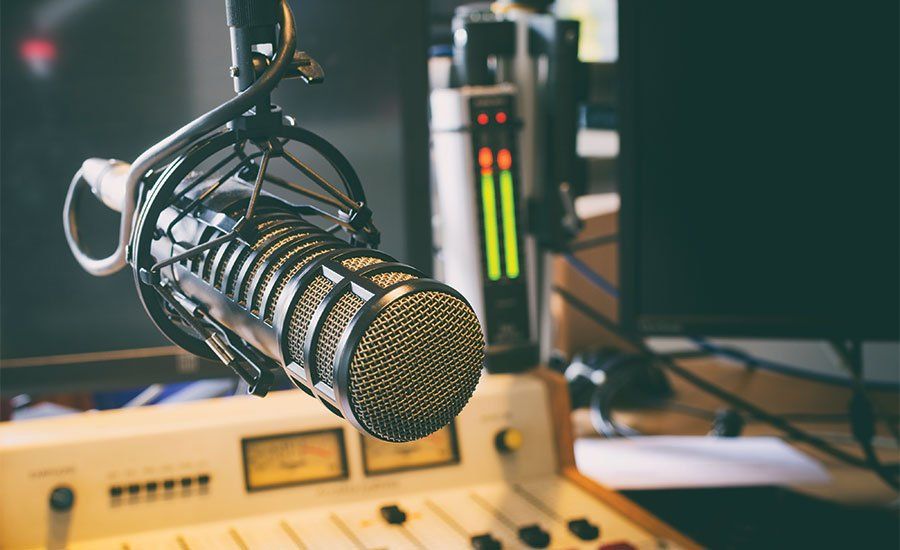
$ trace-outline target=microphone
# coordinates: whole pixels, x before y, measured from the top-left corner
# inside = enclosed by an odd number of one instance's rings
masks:
[[[281,8],[278,54],[271,60],[238,40],[265,40],[266,19],[275,11],[258,7],[275,0],[228,0],[230,24],[244,25],[244,32],[231,32],[236,65],[256,70],[256,79],[236,78],[242,103],[256,105],[249,111],[226,110],[232,117],[224,130],[199,132],[197,120],[159,143],[187,143],[174,154],[151,153],[165,148],[156,145],[131,165],[115,160],[88,159],[72,181],[64,212],[66,235],[76,257],[89,272],[103,276],[116,270],[117,257],[99,260],[88,257],[78,240],[76,198],[86,185],[107,206],[122,213],[124,260],[132,267],[139,296],[150,318],[171,341],[193,353],[223,362],[247,382],[252,394],[265,395],[274,380],[273,372],[282,369],[293,383],[364,433],[386,441],[401,442],[422,438],[447,425],[464,408],[479,381],[484,357],[484,335],[472,307],[457,291],[374,249],[380,239],[358,177],[346,158],[324,138],[296,126],[268,101],[268,90],[257,84],[294,73],[308,83],[322,82],[322,68],[304,52],[293,53],[285,41],[293,39],[293,18],[285,0],[276,2]],[[291,150],[296,142],[317,153],[336,171],[342,185],[332,184]],[[275,175],[269,164],[280,158],[320,190]],[[304,196],[313,202],[298,205],[267,191],[266,184]],[[336,236],[343,231],[350,241]],[[290,64],[282,56],[293,55]]]

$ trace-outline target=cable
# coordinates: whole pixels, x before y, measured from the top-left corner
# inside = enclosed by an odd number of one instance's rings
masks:
[[[831,345],[842,358],[842,364],[851,375],[853,383],[853,395],[848,406],[851,417],[851,432],[862,450],[871,469],[886,483],[896,490],[900,490],[900,479],[896,467],[889,470],[882,464],[875,451],[873,441],[875,434],[875,415],[873,405],[866,392],[863,381],[862,343],[858,341],[854,341],[847,344],[837,341],[832,341]]]
[[[807,444],[830,456],[847,464],[865,469],[871,469],[869,462],[835,447],[826,441],[794,426],[786,420],[770,413],[734,394],[698,376],[678,364],[671,358],[664,355],[657,354],[640,341],[635,341],[622,334],[621,329],[613,322],[587,304],[564,289],[554,286],[553,290],[572,306],[601,326],[638,348],[642,353],[654,358],[671,372],[694,386],[724,402],[730,406],[772,426],[796,441]]]
[[[64,206],[63,219],[66,239],[75,258],[86,271],[96,276],[106,276],[116,273],[126,265],[126,252],[131,236],[136,203],[136,192],[145,175],[153,169],[194,141],[241,115],[255,106],[259,98],[272,92],[291,62],[296,48],[294,18],[287,0],[279,0],[279,22],[281,27],[278,52],[272,64],[246,89],[229,100],[197,118],[165,138],[141,154],[132,164],[127,176],[125,198],[121,215],[118,247],[112,254],[103,258],[96,258],[87,254],[78,239],[77,218],[73,206],[84,185],[80,172],[70,185]]]
[[[714,355],[734,360],[754,368],[758,368],[788,376],[806,379],[817,382],[848,387],[852,386],[852,381],[832,376],[817,373],[801,368],[753,356],[739,349],[716,345],[703,338],[695,336],[688,338],[707,355]],[[598,288],[615,299],[619,299],[619,292],[615,285],[570,253],[566,253],[562,255],[568,263]],[[900,384],[886,381],[863,381],[864,386],[870,389],[886,391],[900,391]]]
[[[851,387],[853,384],[852,380],[847,380],[833,376],[813,372],[800,368],[753,356],[739,349],[717,345],[709,342],[705,339],[700,337],[691,337],[690,340],[702,350],[708,354],[730,359],[743,363],[753,368],[759,368],[787,376],[807,379],[812,381],[845,387]],[[872,389],[890,391],[900,390],[900,384],[884,381],[863,381],[864,386]]]
[[[566,252],[563,256],[569,264],[596,286],[615,299],[619,299],[619,292],[615,285],[610,282],[592,269],[571,253]]]

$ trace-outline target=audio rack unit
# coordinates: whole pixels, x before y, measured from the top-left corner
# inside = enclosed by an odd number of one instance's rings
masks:
[[[486,341],[486,366],[490,372],[518,371],[535,365],[539,359],[534,328],[534,312],[524,229],[519,152],[520,121],[516,109],[516,90],[513,85],[504,84],[493,86],[472,86],[434,90],[431,94],[431,125],[435,191],[441,221],[436,232],[438,244],[435,264],[440,277],[463,294],[472,305],[482,323]]]

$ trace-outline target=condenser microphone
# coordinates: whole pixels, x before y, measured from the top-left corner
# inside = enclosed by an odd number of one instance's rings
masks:
[[[354,247],[307,220],[294,206],[264,191],[255,197],[255,215],[245,237],[222,240],[227,231],[203,220],[227,219],[246,211],[253,194],[253,182],[234,176],[180,184],[189,190],[157,215],[149,251],[156,263],[166,263],[186,249],[206,247],[203,253],[171,262],[159,270],[158,278],[172,281],[173,292],[181,305],[238,337],[240,342],[281,366],[292,382],[365,433],[387,441],[403,442],[421,438],[445,426],[460,412],[473,393],[480,376],[485,348],[481,328],[473,309],[458,292],[377,250]],[[107,206],[116,207],[127,166],[119,161],[88,159],[83,166],[86,181]],[[212,342],[212,350],[231,367],[239,357]],[[188,208],[204,195],[208,196],[200,216],[187,216]]]
[[[227,0],[234,63],[232,74],[240,94],[146,151],[134,164],[90,158],[72,180],[64,211],[66,236],[78,262],[90,273],[107,276],[127,264],[132,268],[139,297],[152,320],[170,340],[194,354],[220,360],[246,381],[251,393],[264,396],[273,382],[273,371],[283,370],[292,382],[366,434],[394,443],[419,439],[447,425],[464,408],[479,380],[484,357],[484,335],[473,309],[460,293],[375,249],[379,239],[359,178],[345,157],[323,138],[297,126],[269,102],[268,94],[281,78],[296,76],[311,84],[322,81],[322,68],[304,52],[294,52],[293,17],[285,0]],[[78,237],[77,197],[87,188],[122,216],[119,247],[112,257],[88,257]],[[311,151],[325,160],[340,181],[334,184],[311,167],[304,157]],[[310,202],[297,204],[267,192],[266,184],[304,196]],[[269,166],[278,160],[312,185],[303,185]],[[272,60],[262,52],[276,50]],[[280,30],[276,43],[276,12]]]

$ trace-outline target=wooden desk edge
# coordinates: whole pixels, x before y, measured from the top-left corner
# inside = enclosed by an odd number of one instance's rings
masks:
[[[637,504],[620,494],[596,482],[580,473],[577,468],[574,455],[574,441],[571,425],[571,410],[567,385],[564,377],[560,374],[543,367],[537,367],[529,373],[541,380],[548,389],[551,410],[554,420],[554,430],[560,474],[602,502],[617,510],[634,522],[659,537],[670,541],[686,548],[698,549],[702,547]]]

